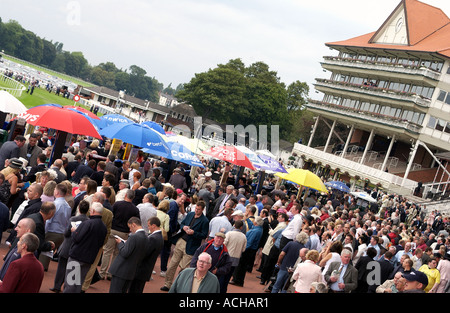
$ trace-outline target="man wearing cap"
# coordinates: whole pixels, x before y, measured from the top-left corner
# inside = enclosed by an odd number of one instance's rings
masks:
[[[217,186],[215,180],[212,179],[212,173],[209,171],[207,171],[202,178],[199,179],[196,185],[196,190],[199,191],[204,188],[208,184],[210,185],[212,190],[215,191]]]
[[[224,245],[225,235],[223,232],[217,232],[212,239],[206,242],[199,247],[196,251],[190,263],[190,267],[195,267],[198,259],[198,257],[201,253],[206,252],[211,255],[212,258],[211,267],[209,271],[217,276],[218,280],[219,280],[221,293],[225,293],[228,281],[225,281],[225,277],[231,270],[232,262],[226,246]]]
[[[17,135],[13,141],[7,141],[1,146],[0,151],[0,170],[4,169],[5,167],[5,161],[12,158],[19,158],[20,156],[20,148],[24,146],[26,140],[24,136],[20,135]]]
[[[407,274],[402,274],[406,281],[404,291],[401,293],[425,293],[424,289],[425,289],[428,284],[428,280],[427,276],[423,272],[417,271],[412,271],[411,273]]]
[[[175,168],[173,171],[173,175],[170,177],[169,182],[169,183],[173,185],[175,189],[180,189],[184,191],[188,188],[187,187],[186,179],[180,168]]]

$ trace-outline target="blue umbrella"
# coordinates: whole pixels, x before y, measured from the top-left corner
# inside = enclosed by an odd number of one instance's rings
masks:
[[[142,124],[147,126],[164,135],[166,134],[163,127],[159,124],[155,122],[151,121],[146,121],[141,123]]]
[[[329,181],[331,182],[327,182],[324,184],[328,187],[345,192],[350,192],[350,188],[343,182],[339,181]]]
[[[364,192],[351,192],[351,193],[355,198],[369,202],[374,203],[378,201],[372,197],[368,194]]]
[[[150,128],[140,124],[134,123],[122,123],[118,122],[110,125],[100,130],[100,134],[108,138],[113,138],[122,140],[124,142],[143,148],[151,149],[152,151],[167,155],[170,154],[170,150],[168,146],[162,136],[157,132]]]
[[[266,155],[261,154],[257,156],[264,162],[269,171],[277,172],[288,173],[286,169],[278,162],[270,157]]]
[[[175,142],[167,142],[168,147],[169,145],[170,153],[168,154],[159,154],[152,149],[143,148],[142,150],[143,152],[161,156],[170,159],[187,164],[191,166],[195,166],[203,168],[205,167],[195,154],[185,146],[179,143]]]
[[[101,129],[102,129],[109,126],[113,124],[120,123],[132,123],[133,121],[119,114],[108,114],[100,117],[100,120],[97,120],[96,125]]]

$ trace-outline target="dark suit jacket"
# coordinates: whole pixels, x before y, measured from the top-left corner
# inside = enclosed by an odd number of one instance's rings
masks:
[[[215,217],[219,212],[220,206],[222,202],[228,194],[224,193],[221,195],[215,200],[214,205],[214,210],[213,210],[211,218]],[[236,196],[233,194],[232,193],[228,199],[236,199]]]
[[[47,170],[46,164],[44,163],[42,163],[38,165],[32,167],[28,173],[23,179],[24,182],[28,182],[32,183],[36,181],[36,175],[39,171],[40,172]]]
[[[30,218],[34,221],[36,225],[36,230],[35,228],[34,234],[37,235],[40,241],[40,245],[37,251],[37,256],[39,256],[42,251],[50,251],[51,249],[51,244],[47,241],[45,239],[45,222],[40,212],[38,212],[27,216]]]
[[[149,235],[147,243],[146,254],[142,261],[139,265],[136,272],[134,279],[140,280],[149,281],[155,264],[158,257],[163,247],[164,243],[162,232],[158,231]]]
[[[7,271],[0,289],[0,293],[38,293],[40,289],[44,276],[44,268],[40,261],[32,254],[28,254],[12,262]]]
[[[186,243],[186,254],[190,255],[194,255],[196,250],[202,243],[203,239],[207,238],[209,229],[209,221],[205,215],[203,214],[193,222],[193,225],[190,225],[194,218],[196,212],[189,212],[181,223],[180,225],[181,231],[171,238],[173,243],[176,243],[178,239],[186,234],[182,227],[186,226],[190,226],[191,229],[194,230],[194,234],[188,236]]]
[[[345,289],[343,290],[347,293],[351,292],[352,290],[356,289],[358,280],[358,271],[355,267],[350,264],[348,264],[347,269],[343,277],[343,282],[345,285]],[[333,283],[330,280],[331,273],[335,270],[338,271],[341,264],[341,262],[332,262],[324,276],[326,282],[330,285]]]
[[[382,259],[377,261],[380,265],[380,276],[379,274],[380,280],[380,285],[384,283],[385,281],[389,279],[390,274],[394,271],[394,267],[391,262],[385,259]],[[378,284],[374,284],[369,286],[368,292],[371,293],[375,293],[376,289],[379,285]]]
[[[19,158],[20,154],[20,149],[18,145],[17,145],[15,141],[8,141],[4,142],[0,149],[0,170],[4,169],[5,164],[5,160],[12,158]]]
[[[138,266],[142,261],[145,256],[147,246],[148,242],[147,234],[143,231],[139,231],[129,236],[126,242],[119,242],[118,247],[119,252],[117,256],[114,260],[109,269],[109,272],[114,276],[116,276],[125,280],[132,280],[135,276],[136,271]]]

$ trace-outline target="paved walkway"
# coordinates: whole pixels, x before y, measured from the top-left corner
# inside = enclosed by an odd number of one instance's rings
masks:
[[[264,293],[264,286],[259,284],[259,279],[255,278],[261,274],[254,269],[252,273],[247,273],[245,280],[244,287],[240,287],[232,285],[229,285],[228,289],[228,293]],[[155,270],[157,274],[153,275],[153,280],[147,282],[144,292],[147,293],[168,293],[160,290],[160,289],[164,284],[164,278],[159,276],[160,270],[160,261],[158,259],[155,265]],[[48,289],[53,288],[53,283],[57,267],[57,262],[51,261],[48,271],[44,274],[44,280],[39,293],[54,293]],[[106,280],[102,280],[97,282],[88,289],[86,293],[108,293],[109,291],[110,281]],[[3,243],[9,234],[5,232],[3,235],[0,246],[0,264],[3,265],[3,259],[9,248]]]

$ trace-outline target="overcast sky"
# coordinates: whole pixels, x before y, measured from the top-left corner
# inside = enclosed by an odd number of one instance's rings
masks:
[[[148,75],[154,77],[166,87],[171,83],[174,88],[179,84],[189,82],[196,73],[203,72],[236,58],[241,58],[247,66],[254,62],[261,61],[269,65],[270,69],[277,72],[281,81],[287,85],[297,80],[310,84],[311,88],[316,78],[328,78],[328,74],[322,71],[320,63],[325,55],[335,55],[336,51],[330,51],[324,43],[348,39],[377,30],[401,1],[395,0],[362,1],[358,0],[161,0],[85,0],[73,1],[57,0],[33,1],[1,0],[0,16],[4,23],[11,19],[16,20],[25,28],[46,39],[64,43],[64,50],[82,52],[92,66],[109,61],[114,62],[118,68],[126,69],[135,64],[145,69]],[[429,4],[440,8],[450,16],[450,0],[423,0]],[[315,93],[311,90],[310,97]]]

